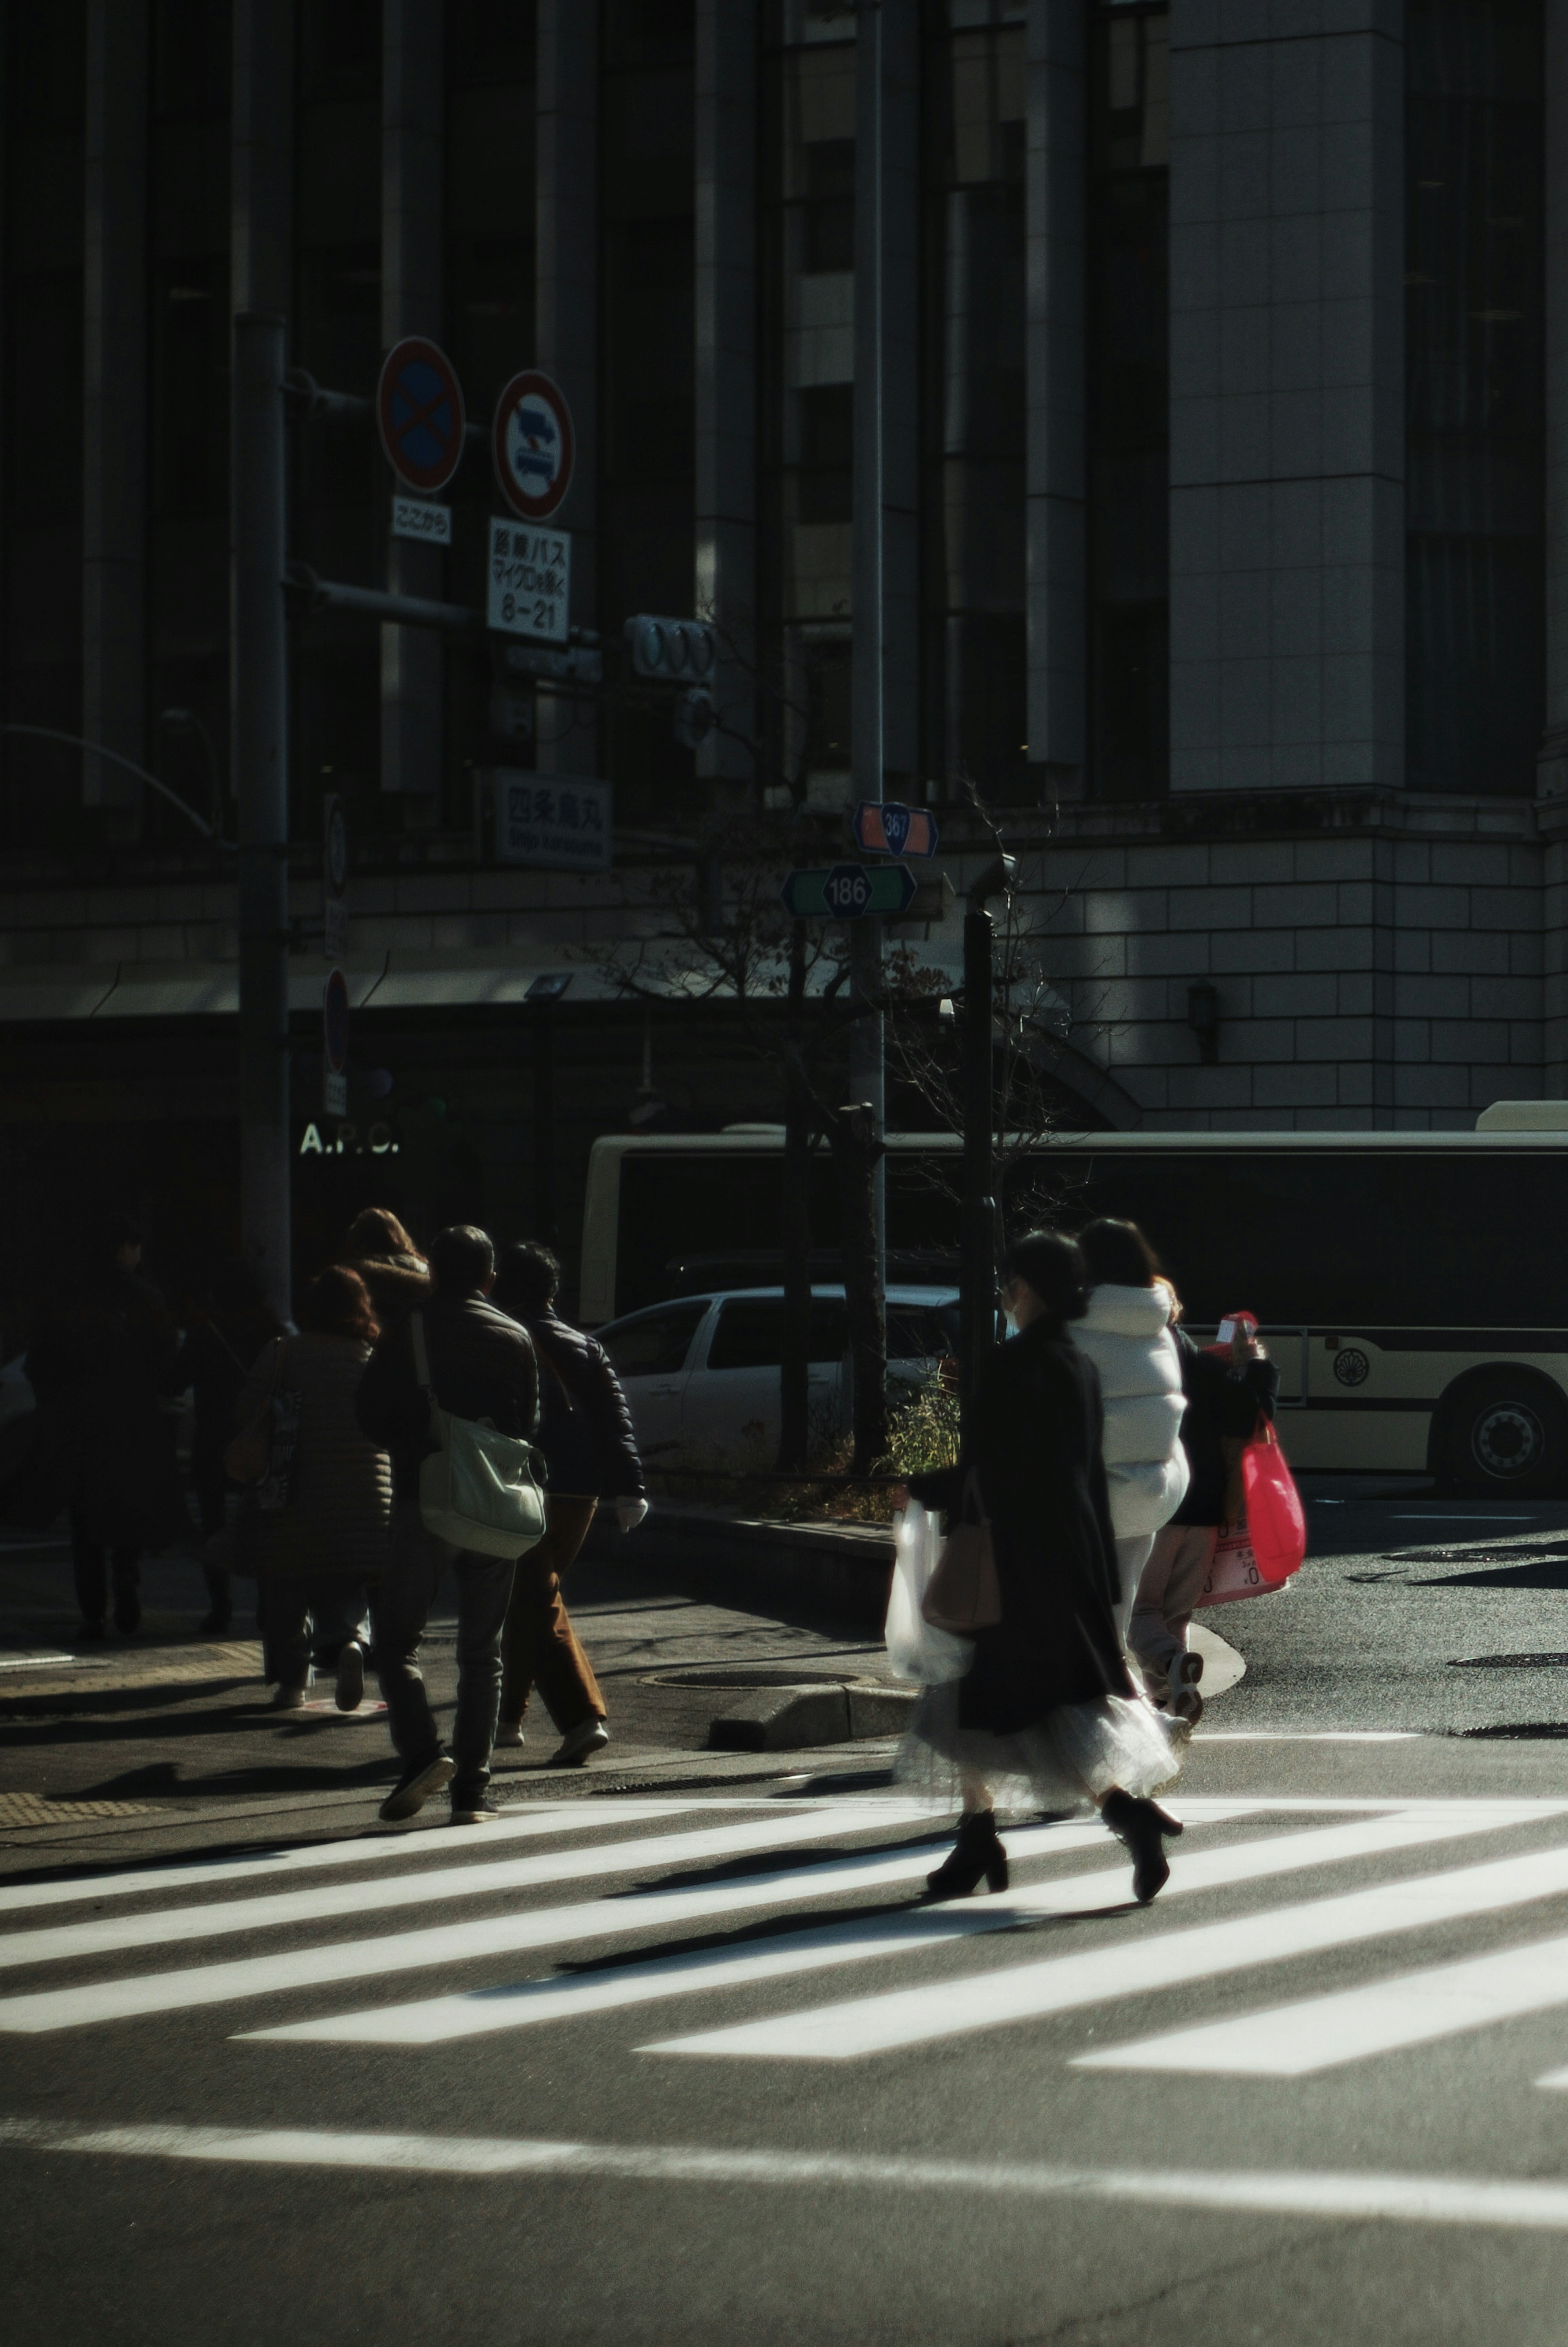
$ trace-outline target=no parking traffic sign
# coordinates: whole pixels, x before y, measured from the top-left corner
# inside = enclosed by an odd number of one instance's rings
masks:
[[[456,473],[463,453],[466,417],[461,389],[453,366],[437,345],[423,337],[408,337],[395,344],[384,361],[376,394],[376,417],[384,452],[395,472],[411,489],[426,496],[444,488]]]
[[[570,412],[560,388],[544,374],[529,369],[511,378],[497,401],[492,428],[492,451],[497,484],[513,510],[527,520],[540,521],[554,513],[565,498],[572,479],[575,448]]]

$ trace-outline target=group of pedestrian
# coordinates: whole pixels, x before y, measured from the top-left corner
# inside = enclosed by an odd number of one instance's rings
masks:
[[[1188,1648],[1188,1628],[1223,1528],[1239,1516],[1240,1451],[1261,1419],[1274,1417],[1279,1377],[1242,1314],[1223,1348],[1198,1348],[1181,1327],[1182,1303],[1135,1225],[1102,1217],[1074,1240],[1053,1231],[1033,1231],[1007,1251],[999,1297],[1012,1336],[989,1355],[957,1464],[908,1480],[908,1493],[952,1523],[976,1504],[989,1526],[1000,1618],[974,1633],[972,1660],[961,1678],[926,1688],[908,1737],[904,1768],[951,1786],[963,1812],[953,1852],[927,1881],[938,1899],[1007,1887],[1009,1864],[994,1819],[999,1795],[1059,1814],[1092,1808],[1132,1852],[1135,1897],[1150,1901],[1170,1876],[1164,1844],[1183,1829],[1158,1798],[1177,1779],[1184,1733],[1201,1713],[1201,1657]]]
[[[381,1815],[405,1819],[449,1785],[454,1822],[479,1822],[496,1812],[487,1789],[494,1744],[521,1746],[536,1687],[561,1738],[551,1766],[581,1762],[610,1742],[606,1702],[562,1597],[560,1583],[604,1501],[630,1531],[647,1512],[644,1478],[626,1401],[603,1348],[557,1314],[560,1266],[549,1250],[529,1242],[509,1247],[499,1267],[490,1236],[469,1225],[443,1230],[424,1256],[394,1214],[373,1208],[355,1217],[338,1256],[308,1284],[295,1325],[279,1322],[248,1264],[225,1266],[182,1338],[159,1293],[140,1274],[140,1233],[118,1218],[69,1304],[40,1327],[26,1356],[46,1440],[67,1501],[84,1636],[103,1637],[112,1592],[114,1626],[127,1636],[139,1626],[139,1559],[190,1532],[175,1459],[170,1397],[193,1394],[192,1471],[210,1606],[202,1629],[218,1635],[232,1623],[232,1575],[254,1575],[264,1673],[279,1711],[302,1709],[313,1671],[333,1674],[338,1708],[356,1710],[374,1666],[403,1772]],[[420,1468],[437,1445],[434,1408],[536,1447],[546,1487],[543,1538],[520,1559],[456,1549],[428,1529],[421,1513]],[[438,1586],[449,1572],[456,1606],[457,1703],[449,1751],[441,1743],[416,1659]]]

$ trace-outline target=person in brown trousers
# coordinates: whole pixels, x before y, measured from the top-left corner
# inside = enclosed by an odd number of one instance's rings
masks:
[[[560,1579],[579,1552],[601,1499],[613,1501],[622,1532],[633,1530],[647,1513],[644,1480],[630,1411],[609,1357],[595,1339],[556,1315],[560,1266],[549,1249],[528,1241],[505,1250],[493,1300],[528,1331],[540,1364],[540,1422],[537,1440],[548,1465],[546,1536],[518,1564],[503,1636],[503,1686],[497,1746],[521,1746],[529,1693],[536,1685],[562,1739],[550,1766],[579,1764],[610,1742],[604,1697],[561,1597]]]

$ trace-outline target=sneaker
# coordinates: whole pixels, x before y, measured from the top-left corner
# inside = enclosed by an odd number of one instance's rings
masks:
[[[597,1715],[590,1715],[565,1737],[559,1747],[547,1765],[553,1768],[582,1764],[594,1753],[604,1748],[610,1739],[606,1721]]]
[[[380,1807],[378,1815],[384,1821],[398,1821],[414,1816],[433,1795],[449,1783],[455,1772],[455,1762],[444,1753],[409,1769]]]
[[[451,1811],[451,1822],[454,1826],[477,1825],[495,1820],[504,1813],[501,1806],[487,1794],[459,1805],[455,1800]]]
[[[280,1684],[274,1688],[271,1707],[281,1712],[289,1712],[303,1709],[306,1700],[306,1689],[302,1686]]]
[[[337,1664],[334,1702],[340,1712],[352,1713],[359,1707],[364,1696],[365,1680],[364,1650],[357,1641],[350,1639],[343,1645]]]
[[[500,1720],[497,1725],[494,1739],[494,1748],[511,1748],[521,1747],[525,1742],[525,1734],[522,1721]]]
[[[1201,1718],[1204,1708],[1203,1698],[1197,1691],[1197,1682],[1201,1677],[1204,1666],[1202,1655],[1183,1651],[1173,1657],[1167,1672],[1168,1706],[1172,1716],[1194,1725]]]

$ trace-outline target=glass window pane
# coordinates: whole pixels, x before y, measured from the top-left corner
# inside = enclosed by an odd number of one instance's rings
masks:
[[[641,1317],[607,1334],[602,1340],[618,1376],[622,1378],[677,1374],[684,1368],[692,1340],[708,1307],[706,1299],[678,1304]]]

